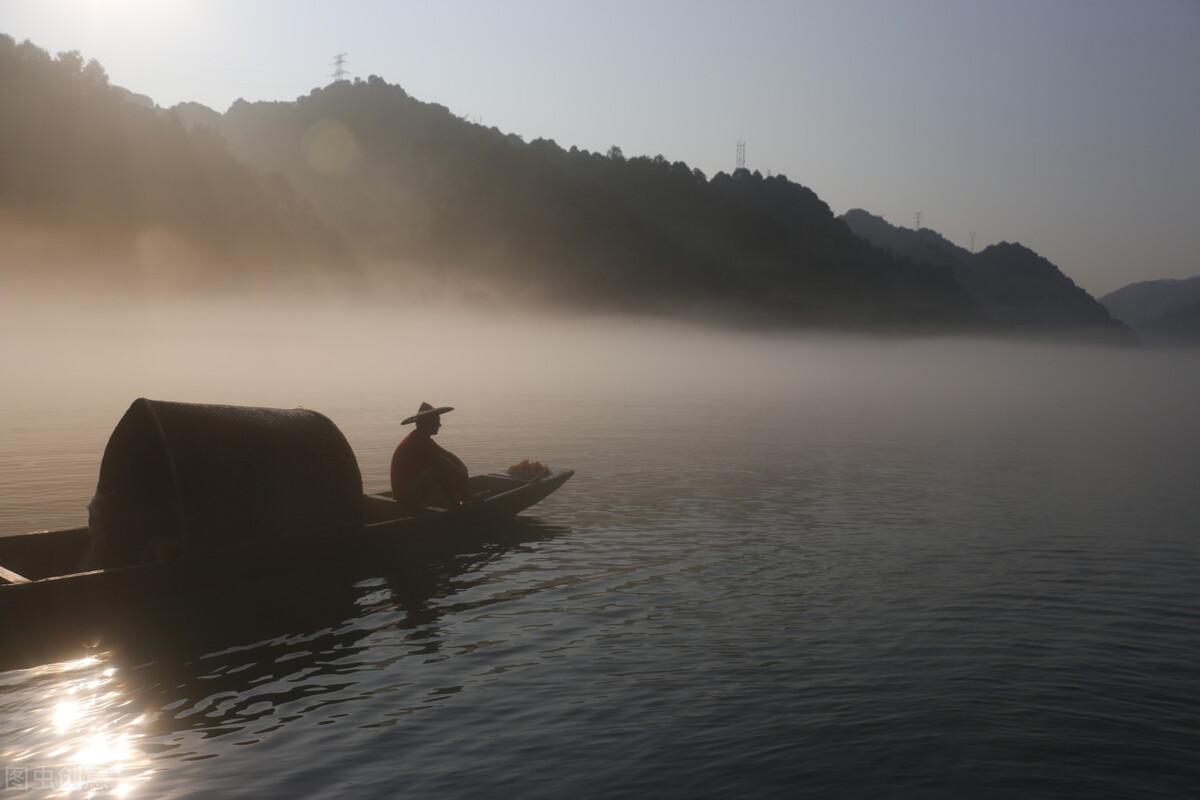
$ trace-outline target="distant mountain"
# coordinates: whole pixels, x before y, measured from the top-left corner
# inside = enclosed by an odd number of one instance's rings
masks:
[[[1140,329],[1154,341],[1167,344],[1177,344],[1200,345],[1200,300],[1185,305],[1172,308],[1153,320],[1143,323]]]
[[[55,57],[36,47],[0,34],[0,242],[0,269],[55,281],[137,282],[161,267],[175,283],[214,285],[245,281],[252,275],[297,274],[319,262],[325,275],[346,269],[353,259],[340,236],[314,214],[286,183],[239,162],[213,131],[190,130],[157,108],[149,98],[110,84],[103,67],[70,51]],[[73,251],[64,251],[60,241],[72,242]],[[38,259],[39,254],[49,252],[57,258]]]
[[[562,148],[548,139],[529,141],[460,119],[441,106],[415,100],[401,88],[375,78],[333,83],[293,102],[235,103],[224,115],[191,103],[171,110],[185,125],[217,129],[238,157],[258,169],[279,173],[380,272],[407,275],[413,264],[432,265],[441,281],[502,299],[540,298],[575,306],[660,312],[715,313],[774,323],[885,329],[972,329],[981,325],[978,308],[945,268],[898,259],[852,235],[812,191],[781,176],[769,178],[743,170],[712,177],[661,156],[627,158],[615,147],[604,154]]]
[[[1172,310],[1200,301],[1200,276],[1182,280],[1166,279],[1132,283],[1100,298],[1100,302],[1117,318],[1134,327],[1140,327],[1153,322]]]
[[[153,100],[149,96],[142,94],[133,92],[122,87],[110,84],[111,91],[122,98],[127,102],[149,109],[156,109],[157,107]]]
[[[862,209],[853,209],[843,214],[842,219],[855,234],[877,245],[914,261],[946,266],[958,271],[968,266],[972,257],[970,252],[954,244],[935,231],[927,228],[916,230],[893,225],[880,216],[873,215]]]
[[[1024,246],[1005,242],[991,246],[976,254],[956,245],[931,229],[914,230],[892,225],[882,218],[860,209],[852,209],[842,217],[851,230],[868,241],[907,259],[950,268],[956,280],[977,302],[990,319],[1008,329],[1024,333],[1079,336],[1111,342],[1132,342],[1136,339],[1126,326],[1112,317],[1107,310],[1052,263]]]
[[[1019,245],[1000,244],[973,256],[930,230],[908,231],[857,209],[840,221],[811,190],[782,176],[768,177],[742,169],[712,176],[660,156],[627,158],[616,146],[601,154],[518,137],[460,119],[441,106],[417,100],[379,78],[337,82],[290,102],[236,102],[224,114],[191,102],[163,111],[146,96],[110,84],[101,66],[68,52],[54,58],[31,44],[0,35],[0,270],[33,274],[42,269],[29,249],[53,234],[81,244],[83,257],[60,259],[62,277],[137,280],[149,262],[174,270],[187,284],[272,286],[289,278],[334,277],[342,286],[369,286],[398,294],[434,292],[479,300],[535,302],[578,308],[719,316],[739,322],[894,331],[1006,330],[1129,337],[1128,331],[1051,263]],[[94,256],[104,251],[124,255],[98,268]]]
[[[186,284],[275,286],[279,281],[323,275],[419,298],[431,291],[464,297],[667,314],[713,315],[758,323],[882,330],[975,330],[984,324],[976,304],[945,268],[897,258],[853,235],[812,191],[781,176],[769,178],[743,170],[712,177],[661,156],[627,158],[615,147],[600,155],[474,125],[377,78],[337,82],[293,102],[235,103],[224,115],[191,102],[165,112],[143,95],[110,84],[102,67],[71,52],[55,56],[0,34],[0,270],[47,277],[40,253],[68,241],[74,249],[55,263],[53,280],[138,281],[148,270],[170,273]]]
[[[216,131],[221,127],[224,118],[221,114],[202,104],[190,101],[177,104],[169,110],[190,128],[203,127]]]

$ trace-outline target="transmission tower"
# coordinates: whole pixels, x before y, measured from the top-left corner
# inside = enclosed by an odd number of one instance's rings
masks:
[[[745,152],[746,146],[744,141],[740,140],[737,143],[736,169],[745,169],[746,165],[745,156]]]
[[[345,80],[349,74],[345,67],[347,53],[343,52],[335,55],[333,62],[334,71],[330,76],[336,81]]]
[[[914,212],[915,228],[917,231],[921,230],[921,223],[922,211],[918,211]]]

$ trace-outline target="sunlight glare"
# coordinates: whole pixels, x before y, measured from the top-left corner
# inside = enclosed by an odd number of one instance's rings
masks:
[[[126,33],[159,33],[169,29],[179,27],[199,10],[199,4],[182,0],[163,2],[156,0],[81,0],[82,15],[93,30],[106,29]]]
[[[125,734],[114,735],[101,732],[94,735],[84,742],[75,755],[74,760],[81,764],[92,766],[118,765],[131,759],[131,753],[129,737]]]
[[[83,711],[81,702],[74,700],[64,700],[57,703],[53,715],[53,724],[57,733],[64,733],[77,724],[83,718]]]

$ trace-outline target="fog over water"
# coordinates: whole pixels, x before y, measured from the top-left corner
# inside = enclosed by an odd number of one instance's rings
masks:
[[[532,457],[579,471],[517,534],[414,570],[374,561],[336,595],[283,600],[291,615],[242,633],[228,611],[173,622],[170,635],[104,643],[87,660],[0,675],[0,762],[18,752],[27,764],[56,763],[73,752],[100,759],[134,796],[256,795],[363,796],[493,797],[498,786],[521,796],[721,796],[803,792],[811,796],[1192,796],[1200,781],[1193,754],[1200,657],[1200,492],[1200,373],[1195,354],[942,338],[901,340],[756,334],[637,320],[269,301],[76,306],[24,303],[7,297],[0,308],[0,533],[81,524],[107,436],[133,397],[320,409],[340,425],[357,453],[368,491],[384,489],[390,453],[419,401],[456,406],[438,439],[480,472]]]
[[[5,532],[72,523],[87,500],[106,436],[130,401],[139,396],[183,401],[312,408],[330,415],[356,446],[367,482],[383,480],[383,450],[404,432],[398,423],[423,400],[459,407],[442,438],[499,460],[522,452],[520,442],[503,439],[512,430],[532,433],[551,450],[539,455],[552,459],[556,433],[569,442],[582,432],[610,435],[637,428],[627,459],[664,458],[660,439],[684,419],[699,423],[719,449],[722,438],[767,428],[779,431],[781,447],[793,433],[799,459],[808,435],[853,444],[873,441],[985,462],[997,442],[1051,450],[1073,473],[1046,477],[1077,485],[1107,481],[1114,461],[1146,463],[1167,482],[1200,440],[1200,372],[1195,355],[942,337],[904,340],[750,333],[633,318],[510,314],[473,310],[318,303],[285,297],[262,301],[49,303],[9,296],[0,307],[0,423],[4,426],[0,476],[9,482],[0,505],[0,524]]]

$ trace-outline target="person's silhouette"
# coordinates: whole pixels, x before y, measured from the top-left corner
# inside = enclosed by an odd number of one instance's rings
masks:
[[[448,508],[469,502],[471,498],[467,488],[468,469],[460,459],[434,442],[432,438],[441,429],[441,415],[453,411],[452,407],[435,407],[423,401],[417,413],[402,421],[404,425],[415,423],[416,427],[397,445],[391,460],[391,486],[394,499],[415,512],[432,506]]]

